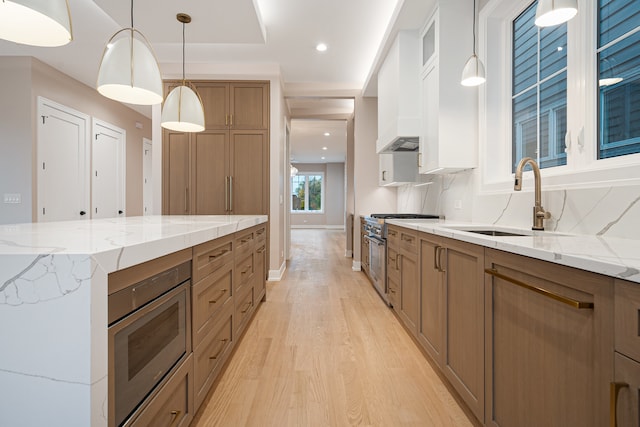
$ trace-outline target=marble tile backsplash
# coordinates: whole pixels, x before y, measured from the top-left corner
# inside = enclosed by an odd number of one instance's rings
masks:
[[[476,175],[471,171],[433,177],[431,184],[418,186],[411,184],[398,187],[397,204],[399,212],[438,213],[452,220],[467,221],[517,227],[530,228],[532,223],[532,210],[534,199],[531,189],[501,194],[480,195],[477,191]],[[576,234],[640,239],[640,185],[580,189],[542,191],[542,204],[552,215],[550,220],[545,221],[545,229]]]

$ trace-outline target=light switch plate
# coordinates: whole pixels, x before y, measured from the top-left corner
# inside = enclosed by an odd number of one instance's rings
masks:
[[[21,194],[19,193],[4,193],[4,203],[7,204],[20,204],[21,202]]]

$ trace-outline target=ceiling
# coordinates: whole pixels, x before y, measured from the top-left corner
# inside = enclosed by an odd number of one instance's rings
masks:
[[[192,22],[186,26],[186,78],[202,78],[208,75],[279,76],[283,84],[285,96],[295,93],[287,101],[293,118],[338,120],[338,124],[326,122],[325,127],[335,126],[342,129],[345,118],[353,114],[353,104],[338,98],[327,99],[308,97],[312,93],[346,90],[375,97],[377,67],[398,30],[404,28],[417,28],[436,0],[334,0],[312,1],[288,0],[193,0],[186,2],[167,0],[135,0],[134,5],[134,25],[149,39],[157,57],[164,78],[178,78],[182,70],[182,25],[176,19],[176,14],[182,12],[192,15]],[[75,40],[60,48],[43,48],[24,46],[0,40],[0,55],[33,56],[89,86],[94,86],[103,50],[108,39],[118,30],[130,26],[130,0],[69,0]],[[306,137],[322,126],[317,121],[303,120],[292,127],[292,147],[297,148],[297,134]],[[317,52],[314,47],[321,42],[328,46],[327,52]],[[150,117],[150,107],[132,107]],[[307,131],[300,130],[305,125],[311,128]],[[337,134],[347,134],[341,130]]]

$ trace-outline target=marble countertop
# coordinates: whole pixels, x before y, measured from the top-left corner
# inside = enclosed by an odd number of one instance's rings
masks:
[[[634,282],[640,283],[640,240],[550,232],[543,232],[487,224],[459,222],[444,220],[394,220],[387,220],[387,223],[458,240],[555,263]],[[529,234],[525,236],[491,236],[469,232],[464,230],[474,230],[493,229],[501,231]]]
[[[101,266],[108,273],[140,263],[232,233],[268,221],[267,215],[208,215],[206,216],[149,216],[55,222],[48,222],[0,225],[0,257],[7,255],[87,255],[93,257]]]

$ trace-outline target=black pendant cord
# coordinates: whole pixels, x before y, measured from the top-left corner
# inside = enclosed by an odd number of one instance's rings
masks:
[[[133,0],[131,0],[131,28],[134,28],[134,9]]]

